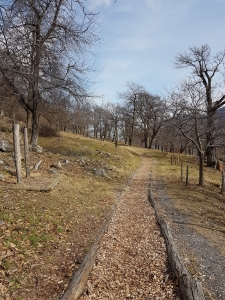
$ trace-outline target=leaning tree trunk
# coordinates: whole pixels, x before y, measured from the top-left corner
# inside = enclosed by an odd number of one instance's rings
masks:
[[[153,129],[153,131],[149,141],[149,149],[152,149],[157,137],[161,126],[156,127],[156,125]]]

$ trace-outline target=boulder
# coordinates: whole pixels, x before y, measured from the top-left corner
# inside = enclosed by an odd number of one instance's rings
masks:
[[[13,147],[6,141],[1,139],[0,142],[0,151],[5,152],[13,152]]]
[[[30,150],[39,154],[43,152],[43,147],[39,146],[35,146],[29,145],[29,148]]]

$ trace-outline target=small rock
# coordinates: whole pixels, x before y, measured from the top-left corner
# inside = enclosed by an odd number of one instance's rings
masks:
[[[39,146],[34,146],[30,145],[29,148],[30,146],[30,150],[39,154],[43,152],[43,147]]]
[[[43,147],[37,146],[37,148],[36,152],[39,154],[43,152]]]
[[[85,166],[86,162],[85,164],[85,160],[81,159],[80,164],[81,166]]]
[[[4,181],[5,178],[4,175],[0,174],[0,181]]]
[[[185,257],[184,259],[184,263],[187,265],[191,264],[190,263],[190,259],[189,261],[188,257]]]
[[[57,169],[53,168],[52,168],[48,171],[53,174],[58,174],[58,173]]]
[[[56,163],[52,163],[54,164],[50,165],[51,168],[60,169],[62,166],[61,162],[59,161]]]
[[[4,140],[0,140],[0,151],[7,152],[13,152],[13,148],[8,142]]]
[[[107,177],[107,174],[105,170],[100,168],[96,169],[93,169],[93,174],[96,176],[103,177]]]

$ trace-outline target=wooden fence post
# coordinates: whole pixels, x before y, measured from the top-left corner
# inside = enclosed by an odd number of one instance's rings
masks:
[[[186,187],[188,185],[188,181],[189,171],[189,166],[187,166],[186,169]]]
[[[20,137],[19,128],[19,124],[14,124],[13,131],[14,149],[14,156],[16,169],[17,183],[20,184],[22,180],[21,171],[21,161],[20,144]]]
[[[30,175],[30,166],[29,153],[28,138],[27,128],[24,128],[24,153],[25,163],[26,173],[26,177],[29,177]]]
[[[183,182],[183,163],[181,163],[181,182]]]
[[[222,180],[221,189],[221,193],[222,195],[224,190],[225,184],[225,177],[224,179],[225,175],[224,177],[224,171],[222,171]]]

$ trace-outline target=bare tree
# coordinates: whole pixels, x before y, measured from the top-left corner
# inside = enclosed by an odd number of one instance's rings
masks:
[[[212,144],[212,140],[208,140],[208,112],[205,106],[205,93],[204,89],[201,85],[197,85],[192,81],[183,81],[177,89],[173,94],[173,99],[172,103],[174,108],[174,116],[171,121],[171,123],[175,128],[176,132],[188,140],[193,144],[197,151],[199,159],[199,185],[203,185],[204,181],[204,160],[205,154],[210,145],[215,148],[218,146],[218,142],[222,143],[221,137],[223,133],[221,130],[222,121],[217,118],[214,123],[214,127],[213,129],[216,134],[214,134],[214,144]]]
[[[109,103],[107,105],[107,109],[109,113],[109,117],[111,122],[111,127],[112,141],[115,142],[115,146],[117,147],[120,134],[122,131],[122,115],[123,109],[119,104]]]
[[[93,104],[87,101],[86,101],[82,103],[76,103],[73,108],[74,110],[73,112],[72,129],[76,134],[81,134],[85,136],[89,136],[91,133],[92,125],[93,127],[92,121],[92,117],[93,109],[92,111]]]
[[[137,107],[138,99],[140,94],[145,92],[145,91],[143,86],[133,82],[126,84],[127,88],[126,92],[119,93],[119,97],[124,100],[124,105],[123,105],[125,109],[123,113],[124,115],[124,120],[126,124],[125,125],[127,129],[128,139],[128,144],[131,146],[133,142],[134,133],[134,129],[136,124],[137,112]]]
[[[206,112],[207,121],[205,126],[207,127],[207,147],[206,151],[207,159],[207,166],[214,166],[216,158],[215,157],[215,146],[214,148],[216,134],[215,129],[215,115],[217,110],[225,104],[225,92],[221,88],[221,82],[224,81],[223,74],[224,70],[223,65],[225,57],[225,50],[222,51],[213,56],[211,54],[211,48],[207,45],[203,45],[199,47],[190,47],[188,52],[184,52],[183,54],[178,54],[175,59],[175,68],[185,68],[190,67],[192,71],[192,77],[196,85],[200,86],[204,92],[204,104]]]
[[[41,108],[49,102],[51,98],[52,90],[60,88],[65,97],[70,96],[79,101],[87,95],[86,91],[87,83],[84,79],[83,74],[90,69],[85,62],[85,54],[91,45],[95,42],[96,38],[94,33],[95,27],[95,14],[87,11],[82,1],[53,0],[21,1],[12,0],[0,6],[0,72],[5,86],[23,107],[32,118],[32,129],[31,144],[37,147],[38,140],[39,118],[41,112]]]
[[[138,120],[137,122],[140,128],[141,134],[143,136],[143,140],[145,148],[152,148],[159,133],[161,127],[166,121],[166,110],[167,112],[166,103],[157,95],[153,95],[147,92],[141,94],[140,92],[137,104],[137,110]]]

